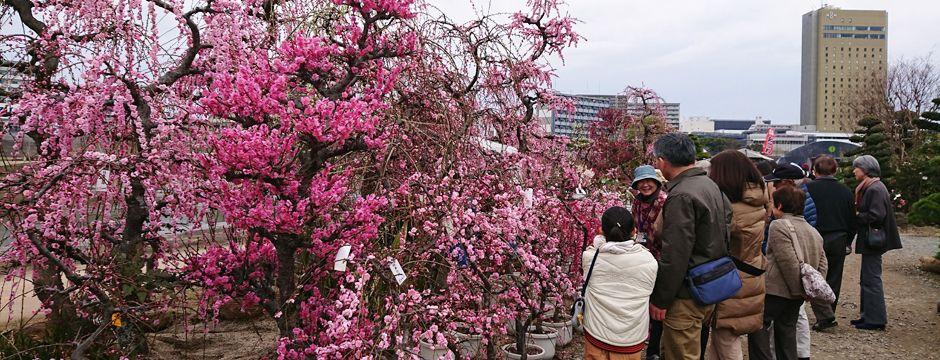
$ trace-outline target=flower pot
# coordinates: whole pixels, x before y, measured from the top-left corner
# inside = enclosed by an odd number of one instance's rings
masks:
[[[510,318],[506,320],[506,324],[505,327],[508,335],[513,336],[517,335],[516,327],[516,323],[514,318]],[[532,325],[530,325],[531,329]]]
[[[436,360],[449,357],[449,358],[453,358],[453,354],[448,348],[429,343],[424,341],[420,341],[420,358],[424,360]]]
[[[562,347],[570,343],[573,338],[573,327],[571,323],[569,318],[568,322],[563,319],[559,322],[549,322],[547,321],[543,322],[543,326],[557,330],[557,337],[555,343],[557,347]]]
[[[457,345],[459,353],[459,357],[463,359],[475,357],[481,347],[481,341],[483,336],[479,334],[470,334],[461,332],[459,328],[453,333],[457,341]]]
[[[545,352],[546,359],[550,359],[554,357],[555,353],[555,343],[558,333],[555,329],[543,325],[544,334],[535,334],[531,332],[536,330],[536,326],[530,326],[527,333],[527,342],[541,347]]]
[[[534,360],[551,359],[551,357],[545,356],[545,350],[539,346],[531,344],[527,344],[528,355],[527,359]],[[515,348],[515,342],[501,346],[502,354],[503,352],[504,359],[510,360],[514,360],[521,359],[521,355],[515,352],[509,350]]]

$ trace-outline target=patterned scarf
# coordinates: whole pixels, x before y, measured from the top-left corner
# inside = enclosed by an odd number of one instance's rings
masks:
[[[659,259],[661,251],[661,241],[654,236],[654,224],[662,209],[668,194],[662,188],[648,198],[643,200],[641,195],[638,195],[632,206],[632,210],[638,234],[644,234],[646,238],[646,242],[642,244],[647,247],[655,258]]]
[[[867,189],[869,187],[875,182],[881,179],[878,177],[867,177],[855,188],[855,199],[856,209],[860,209],[862,198],[862,196]]]

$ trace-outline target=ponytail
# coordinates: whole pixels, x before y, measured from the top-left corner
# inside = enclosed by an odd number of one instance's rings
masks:
[[[601,218],[601,228],[608,242],[621,242],[630,240],[634,229],[634,222],[633,215],[626,209],[622,207],[614,206],[605,211]]]
[[[622,242],[628,240],[627,235],[626,236],[619,226],[615,226],[609,230],[605,235],[608,242]]]

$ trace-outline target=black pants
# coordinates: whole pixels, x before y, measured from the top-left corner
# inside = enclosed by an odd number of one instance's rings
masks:
[[[748,336],[748,352],[750,360],[773,360],[774,356],[770,349],[770,331],[773,327],[774,352],[777,360],[797,360],[796,324],[799,316],[799,312],[804,300],[800,299],[789,299],[772,295],[766,295],[763,323],[763,328]]]
[[[886,325],[887,321],[886,306],[882,278],[882,254],[863,254],[862,257],[860,271],[860,287],[861,293],[860,300],[860,316],[867,324],[882,325]]]
[[[836,301],[830,305],[811,302],[812,309],[818,322],[834,321],[842,282],[844,264],[846,255],[845,248],[848,238],[848,234],[840,231],[835,233],[830,233],[822,234],[824,241],[824,250],[828,265],[826,280],[836,296]]]
[[[648,341],[648,345],[646,349],[646,355],[647,359],[651,359],[654,355],[658,356],[660,352],[660,346],[663,329],[663,322],[650,319],[650,336]]]

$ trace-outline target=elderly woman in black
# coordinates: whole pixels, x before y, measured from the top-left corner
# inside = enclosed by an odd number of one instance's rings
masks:
[[[862,255],[860,274],[861,303],[860,308],[860,318],[851,322],[856,328],[864,330],[883,330],[887,322],[887,318],[882,279],[882,256],[885,252],[902,247],[890,196],[887,188],[880,180],[880,166],[877,159],[869,155],[857,157],[853,162],[853,174],[860,182],[855,191],[855,199],[858,212],[857,219],[859,228],[855,252]]]

